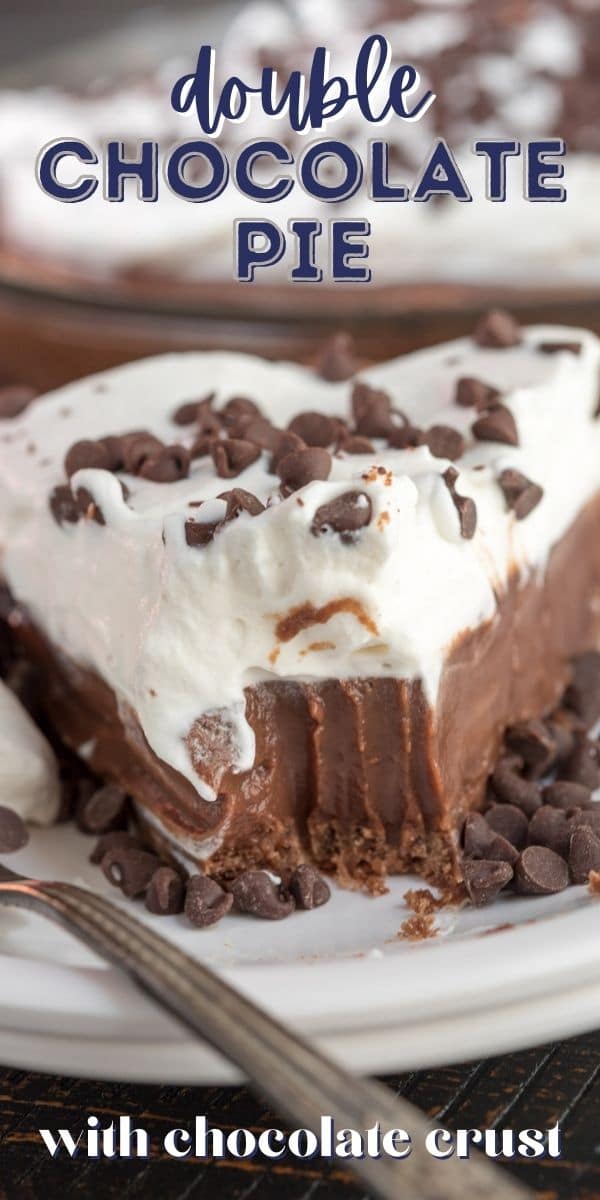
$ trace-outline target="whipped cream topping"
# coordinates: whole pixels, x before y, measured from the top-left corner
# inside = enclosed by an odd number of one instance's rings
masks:
[[[556,283],[556,260],[560,258],[562,281],[595,284],[600,266],[600,245],[594,204],[589,203],[600,178],[597,132],[587,114],[594,109],[595,63],[593,56],[597,15],[587,4],[552,0],[542,6],[527,2],[507,21],[500,7],[463,0],[417,0],[411,5],[374,0],[367,4],[335,0],[300,0],[286,6],[263,0],[245,6],[229,27],[217,55],[217,69],[256,82],[263,64],[278,66],[283,79],[292,68],[307,67],[316,44],[331,47],[331,70],[352,79],[356,55],[365,35],[374,30],[389,36],[395,64],[412,60],[439,97],[422,120],[409,125],[398,119],[377,130],[351,110],[308,137],[292,134],[286,123],[270,121],[257,110],[244,122],[227,126],[219,141],[229,156],[254,137],[283,138],[296,156],[308,141],[330,136],[350,142],[365,159],[370,138],[383,137],[391,143],[391,180],[411,185],[435,138],[447,137],[474,198],[470,205],[451,200],[425,204],[372,202],[365,187],[351,200],[335,207],[334,215],[371,221],[370,262],[375,283],[445,280]],[[242,197],[231,181],[218,201],[199,205],[176,198],[163,183],[157,203],[139,203],[132,184],[123,203],[106,203],[100,189],[87,201],[66,208],[36,186],[33,169],[39,149],[58,137],[79,137],[99,152],[106,138],[121,138],[128,145],[144,138],[158,141],[164,155],[176,143],[200,136],[194,113],[174,114],[169,92],[177,77],[195,65],[185,57],[145,81],[125,81],[111,93],[72,95],[54,88],[0,93],[0,187],[3,237],[23,250],[102,274],[138,266],[191,278],[232,278],[233,220],[264,215],[285,227],[290,217],[328,218],[334,211],[295,188],[284,202],[265,206]],[[523,160],[508,160],[506,203],[490,203],[485,196],[485,163],[469,149],[476,137],[550,137],[566,138],[568,204],[532,204],[523,197]],[[70,159],[60,166],[61,180],[74,182],[81,167]],[[291,248],[277,271],[290,270]],[[274,276],[272,268],[256,277],[267,282]]]
[[[475,501],[478,527],[471,540],[461,536],[459,513],[443,477],[450,464],[424,447],[396,451],[375,438],[373,454],[334,453],[329,479],[313,481],[283,499],[267,451],[232,480],[218,477],[210,456],[193,460],[188,478],[167,484],[98,469],[79,470],[71,480],[73,489],[85,487],[101,509],[105,522],[57,523],[49,508],[49,494],[64,478],[64,454],[76,440],[147,429],[167,443],[194,441],[194,428],[177,426],[171,418],[180,405],[214,392],[217,411],[233,396],[247,396],[280,428],[306,409],[350,420],[353,380],[329,384],[308,368],[229,353],[187,353],[144,360],[71,384],[33,403],[22,416],[0,422],[0,569],[14,594],[56,646],[103,677],[115,691],[125,716],[133,710],[153,751],[211,799],[224,769],[246,770],[254,763],[254,739],[245,717],[244,688],[263,680],[388,676],[421,679],[433,707],[447,652],[461,633],[493,617],[510,574],[542,579],[547,556],[600,485],[600,422],[597,418],[600,344],[593,333],[541,325],[524,330],[522,343],[510,349],[485,349],[467,338],[405,356],[365,371],[360,378],[390,393],[393,405],[422,427],[443,423],[465,434],[465,451],[457,463],[456,493]],[[472,376],[499,390],[518,427],[519,446],[474,440],[470,429],[478,413],[455,403],[456,382]],[[372,518],[349,542],[330,529],[316,536],[311,527],[318,508],[352,489],[368,495]],[[206,546],[187,545],[185,521],[220,521],[227,507],[218,494],[235,487],[251,492],[267,506],[257,517],[245,512],[223,526]],[[525,519],[517,520],[497,481],[504,469],[516,469],[543,489],[543,498]],[[185,739],[196,721],[210,715],[202,737],[210,760],[210,736],[221,749],[210,778],[200,778]],[[540,352],[539,343],[576,341],[581,351]]]
[[[11,808],[24,820],[43,825],[51,824],[58,810],[60,795],[58,770],[55,758],[50,746],[18,700],[5,684],[0,681],[0,805]]]

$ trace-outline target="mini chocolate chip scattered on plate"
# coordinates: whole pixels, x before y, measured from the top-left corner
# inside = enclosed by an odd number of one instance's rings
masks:
[[[490,826],[482,814],[475,812],[468,815],[465,822],[463,834],[464,853],[466,858],[473,859],[483,859],[491,861],[503,861],[511,864],[515,863],[518,857],[518,851],[515,847],[507,838],[496,832]]]
[[[149,851],[128,845],[114,845],[104,853],[101,863],[101,868],[108,881],[119,888],[127,898],[133,898],[143,894],[146,890],[156,869],[161,865],[157,856]]]
[[[568,855],[572,830],[566,814],[562,809],[543,804],[533,815],[529,823],[528,840],[529,844],[544,846],[554,851],[565,859]]]
[[[474,905],[478,907],[490,904],[511,881],[513,877],[513,868],[509,863],[501,861],[471,860],[463,862],[463,878],[469,897]]]
[[[569,870],[565,860],[554,851],[540,845],[530,845],[522,852],[515,867],[515,879],[517,891],[523,895],[549,895],[557,893],[565,889],[569,882]]]
[[[263,919],[278,920],[291,915],[295,908],[295,900],[291,893],[280,883],[275,882],[266,871],[250,869],[242,874],[231,883],[230,888],[237,910]]]
[[[6,854],[13,853],[25,847],[29,840],[29,834],[26,826],[19,814],[9,807],[0,806],[0,854]]]
[[[184,910],[187,918],[195,926],[199,928],[207,928],[221,920],[232,907],[234,900],[233,895],[226,891],[214,880],[206,876],[198,874],[192,876],[188,881],[186,890]]]
[[[591,870],[600,871],[600,838],[588,827],[579,827],[574,830],[571,837],[568,858],[569,869],[572,882],[576,884],[587,883]]]
[[[591,789],[582,784],[570,781],[556,781],[544,787],[543,796],[544,804],[566,811],[578,808],[586,808],[593,803]]]
[[[527,843],[529,823],[523,811],[514,805],[506,803],[493,804],[484,814],[486,822],[495,833],[499,834],[509,842],[518,850],[522,850]]]
[[[302,864],[292,871],[287,887],[294,898],[297,908],[305,910],[311,910],[326,904],[332,895],[328,884],[314,867],[309,864]]]
[[[171,867],[165,865],[157,868],[151,878],[145,897],[145,908],[154,915],[174,915],[184,911],[185,885],[180,875]]]
[[[501,759],[492,773],[491,780],[494,793],[500,801],[518,806],[529,818],[542,805],[541,789],[536,783],[522,778],[513,767],[510,760]]]

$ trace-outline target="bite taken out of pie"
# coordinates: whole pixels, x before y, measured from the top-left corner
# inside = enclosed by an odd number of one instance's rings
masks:
[[[189,868],[225,878],[254,865],[281,872],[308,860],[352,886],[381,890],[387,873],[415,871],[437,884],[461,880],[459,838],[466,814],[480,806],[507,727],[553,710],[568,680],[570,658],[600,646],[600,342],[585,330],[552,326],[519,328],[507,314],[497,311],[482,319],[472,336],[358,372],[343,337],[327,348],[316,370],[232,353],[186,353],[138,361],[70,385],[22,407],[7,391],[0,399],[0,567],[8,632],[38,669],[40,696],[59,733],[99,777],[118,782],[133,798],[138,820],[158,850]]]

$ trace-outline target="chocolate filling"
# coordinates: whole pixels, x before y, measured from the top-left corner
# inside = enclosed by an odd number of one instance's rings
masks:
[[[548,712],[558,700],[569,676],[568,659],[600,644],[600,493],[583,511],[552,552],[545,575],[521,584],[515,574],[500,598],[495,618],[459,636],[447,657],[435,710],[429,706],[420,681],[382,678],[313,681],[269,681],[246,689],[247,717],[256,735],[256,764],[245,774],[223,773],[216,802],[203,801],[191,784],[152,754],[134,713],[125,709],[105,682],[52,647],[23,611],[7,615],[9,632],[39,669],[41,702],[61,736],[73,749],[90,742],[89,767],[133,794],[140,818],[157,848],[176,847],[213,874],[229,875],[256,864],[282,870],[309,857],[348,885],[383,890],[385,874],[414,870],[440,885],[461,877],[456,835],[466,812],[479,807],[506,727]],[[207,719],[199,719],[187,738],[194,758],[206,768]]]

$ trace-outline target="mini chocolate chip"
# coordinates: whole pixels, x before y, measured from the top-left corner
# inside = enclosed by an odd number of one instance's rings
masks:
[[[535,782],[524,779],[519,776],[510,761],[502,758],[496,766],[491,778],[492,785],[495,796],[502,802],[513,804],[519,808],[529,817],[542,805],[541,790]]]
[[[178,481],[188,477],[191,457],[190,451],[180,445],[175,444],[162,447],[154,453],[145,458],[138,472],[139,476],[147,480],[159,483],[169,483]]]
[[[76,524],[79,518],[79,511],[74,497],[68,485],[58,485],[52,491],[49,498],[49,507],[56,522],[60,525],[64,523]]]
[[[295,910],[295,899],[282,885],[274,882],[265,870],[247,870],[230,884],[230,889],[237,908],[242,912],[265,919],[276,920],[289,916]]]
[[[486,313],[477,323],[472,339],[479,345],[487,348],[500,349],[511,348],[521,343],[521,332],[518,324],[511,314],[501,309],[493,309]]]
[[[205,522],[199,521],[193,518],[188,518],[185,523],[185,536],[187,545],[193,548],[200,548],[209,544],[213,539],[216,533],[222,526],[223,521],[211,521]]]
[[[116,784],[107,784],[95,791],[79,804],[76,813],[76,821],[79,828],[82,832],[97,835],[113,831],[124,829],[127,823],[128,815],[128,797]]]
[[[250,441],[240,439],[229,438],[214,442],[211,448],[211,452],[217,473],[220,477],[229,478],[237,476],[260,457],[260,448]]]
[[[124,450],[122,437],[118,436],[109,435],[99,439],[100,444],[104,447],[108,460],[108,469],[114,472],[121,469],[124,465],[123,458]]]
[[[317,360],[316,371],[325,380],[331,382],[341,382],[346,380],[356,373],[358,363],[356,358],[353,338],[347,333],[341,332],[336,334],[326,342]]]
[[[526,774],[528,779],[537,779],[546,774],[556,759],[556,741],[547,725],[541,720],[533,719],[528,721],[519,723],[508,730],[505,736],[506,746],[521,758],[526,768]]]
[[[492,830],[504,838],[520,851],[527,844],[528,820],[522,810],[511,804],[503,803],[492,805],[484,814],[485,820]]]
[[[145,897],[145,908],[154,915],[173,915],[182,912],[184,907],[185,885],[180,875],[172,868],[165,865],[158,868],[152,876]]]
[[[449,466],[443,475],[443,479],[449,491],[458,514],[461,536],[468,540],[472,539],[476,531],[477,523],[477,508],[472,498],[461,496],[456,491],[456,482],[458,478],[458,473],[455,468]]]
[[[393,449],[412,449],[425,443],[425,435],[422,429],[407,422],[405,424],[395,427],[388,437],[388,446]]]
[[[543,496],[543,489],[517,470],[508,468],[502,471],[498,478],[498,483],[503,493],[508,508],[514,512],[517,520],[525,519],[539,504]]]
[[[432,455],[439,458],[446,458],[454,461],[463,454],[465,447],[465,440],[458,430],[446,425],[435,425],[425,431],[423,438],[424,444],[427,445]]]
[[[81,487],[75,491],[75,501],[78,512],[84,519],[93,521],[100,526],[104,526],[106,522],[101,508],[97,503],[90,491],[87,488]]]
[[[299,909],[310,910],[323,905],[330,899],[331,894],[329,885],[311,864],[302,864],[292,871],[289,881],[288,887]]]
[[[265,418],[260,417],[249,421],[244,430],[244,438],[263,449],[273,453],[275,452],[279,443],[282,431]]]
[[[577,809],[569,814],[569,822],[572,829],[583,827],[592,829],[595,834],[600,837],[600,804],[594,801],[584,809]]]
[[[225,500],[227,505],[225,517],[223,519],[224,522],[228,522],[237,518],[243,512],[249,513],[252,516],[256,516],[265,511],[265,507],[259,499],[253,494],[241,488],[235,488],[220,494],[217,498]]]
[[[329,417],[319,412],[309,411],[299,414],[291,420],[287,429],[298,436],[310,447],[327,447],[334,442],[337,431],[336,422]]]
[[[355,491],[349,491],[322,505],[316,510],[310,530],[315,537],[332,532],[339,534],[342,542],[348,544],[356,543],[358,532],[363,528],[369,525],[372,515],[372,507],[370,499],[365,492]]]
[[[516,423],[512,412],[505,406],[499,404],[476,420],[471,427],[474,437],[478,440],[496,442],[516,446],[520,443]]]
[[[570,341],[546,341],[538,344],[537,349],[541,352],[549,355],[561,352],[568,352],[578,356],[582,351],[582,343],[579,341]]]
[[[565,813],[561,809],[544,804],[533,815],[529,823],[528,840],[529,845],[540,845],[549,848],[565,859],[568,855],[571,829]]]
[[[135,475],[139,474],[146,461],[154,459],[163,447],[163,443],[153,435],[142,431],[137,431],[123,436],[121,440],[123,467],[129,473]]]
[[[126,831],[116,831],[104,834],[99,838],[90,856],[90,862],[97,865],[101,863],[105,855],[110,851],[115,849],[119,850],[128,849],[144,849],[142,843],[138,837]]]
[[[544,790],[543,794],[544,804],[565,811],[576,809],[585,809],[589,804],[593,803],[591,798],[592,794],[591,789],[579,783],[567,781],[557,781],[548,785]]]
[[[293,451],[280,460],[277,467],[277,473],[284,486],[291,491],[295,491],[316,480],[325,480],[329,477],[332,462],[330,453],[322,448],[312,447]]]
[[[470,859],[485,859],[491,861],[504,861],[512,864],[518,859],[518,850],[503,836],[492,829],[482,814],[476,812],[471,814],[466,818],[463,834],[464,855]]]
[[[232,907],[233,903],[233,896],[227,892],[214,880],[203,875],[198,874],[192,876],[188,881],[186,891],[184,909],[186,916],[193,925],[199,928],[207,928],[221,920]]]
[[[564,696],[564,703],[582,719],[586,725],[592,727],[600,717],[600,654],[595,651],[590,651],[578,657],[573,662],[573,676]]]
[[[76,472],[82,469],[92,468],[110,470],[110,455],[102,441],[80,440],[72,445],[65,456],[64,465],[66,474],[70,478]]]
[[[261,412],[257,405],[251,400],[245,397],[233,397],[224,406],[220,414],[223,420],[228,427],[241,426],[251,420],[261,417]]]
[[[597,743],[582,733],[576,733],[574,748],[566,762],[559,767],[559,779],[579,783],[593,791],[600,786],[599,748]]]
[[[478,907],[486,905],[492,902],[513,878],[513,869],[509,863],[497,861],[475,860],[462,863],[464,881],[468,894],[473,904]]]
[[[297,435],[288,431],[282,431],[279,435],[269,466],[270,473],[276,474],[280,462],[289,454],[298,450],[302,450],[307,449],[306,445],[302,439]]]
[[[364,381],[357,381],[353,388],[351,401],[356,433],[369,437],[387,437],[393,432],[394,426],[391,413],[391,399],[388,393],[382,390],[372,387]]]
[[[176,424],[180,426],[187,426],[195,423],[202,418],[203,412],[210,408],[215,394],[212,393],[200,400],[185,402],[178,407],[172,415],[171,420]]]
[[[190,449],[190,456],[192,460],[207,456],[212,453],[212,447],[216,439],[214,435],[208,434],[202,434],[196,438]]]
[[[590,872],[600,870],[600,838],[588,827],[575,828],[571,836],[568,861],[571,879],[574,884],[582,884],[587,882]]]
[[[160,865],[160,861],[156,855],[144,849],[140,849],[126,845],[119,846],[114,845],[104,853],[101,863],[101,868],[107,880],[115,886],[119,887],[125,896],[132,898],[136,897],[145,892],[155,871]]]
[[[464,407],[474,407],[479,410],[489,409],[494,406],[501,393],[495,388],[478,379],[471,377],[463,377],[458,379],[454,398],[455,403]]]
[[[523,895],[548,895],[557,893],[565,889],[569,882],[569,872],[566,862],[554,851],[545,847],[537,845],[530,845],[522,852],[515,867],[515,879],[517,891]]]
[[[375,450],[372,442],[368,439],[359,435],[354,435],[350,434],[341,438],[337,445],[337,450],[351,455],[358,454],[374,454]]]
[[[7,385],[0,388],[0,419],[13,419],[20,415],[29,405],[38,394],[36,390],[30,387],[23,385]]]
[[[16,852],[26,846],[29,841],[29,835],[26,827],[22,819],[17,812],[7,806],[0,806],[0,853],[4,854]]]

